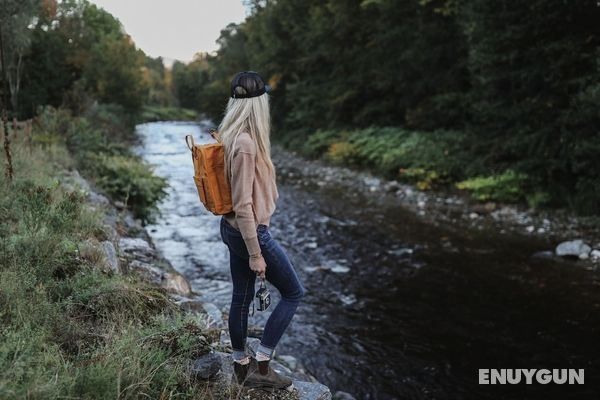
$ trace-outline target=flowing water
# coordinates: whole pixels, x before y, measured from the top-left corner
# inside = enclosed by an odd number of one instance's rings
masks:
[[[359,399],[533,399],[598,398],[600,350],[600,297],[598,274],[570,263],[531,255],[548,248],[550,244],[529,238],[476,231],[458,226],[433,226],[404,208],[392,196],[374,196],[339,185],[325,184],[315,175],[303,175],[303,169],[286,159],[283,151],[274,146],[274,157],[278,171],[279,201],[271,222],[271,233],[287,251],[308,292],[276,351],[297,357],[310,373],[333,389],[352,393]],[[205,211],[197,197],[190,154],[183,137],[192,132],[198,142],[209,142],[205,124],[165,122],[140,125],[138,131],[143,143],[137,150],[170,183],[169,196],[160,206],[162,216],[148,228],[159,250],[189,279],[201,298],[227,311],[231,292],[227,249],[219,237],[219,217]],[[585,385],[478,385],[479,368],[585,368]],[[249,323],[262,324],[268,315],[257,312]]]

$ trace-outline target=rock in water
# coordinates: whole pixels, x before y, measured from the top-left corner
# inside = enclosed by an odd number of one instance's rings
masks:
[[[333,400],[356,400],[356,398],[350,394],[346,392],[341,391],[337,391],[333,396]]]
[[[221,357],[216,352],[211,352],[197,359],[192,363],[191,370],[191,375],[194,379],[199,380],[208,380],[216,377],[221,368]]]
[[[555,251],[557,256],[566,257],[574,257],[583,259],[588,257],[591,250],[591,247],[583,242],[584,241],[580,239],[570,241],[562,242],[557,246]]]

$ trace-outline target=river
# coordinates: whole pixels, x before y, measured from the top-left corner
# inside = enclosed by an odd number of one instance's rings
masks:
[[[322,179],[318,168],[305,172],[310,164],[274,146],[273,157],[277,168],[280,197],[271,222],[271,234],[287,250],[308,293],[276,351],[297,357],[310,373],[333,390],[345,390],[360,399],[528,399],[598,398],[600,371],[600,295],[598,274],[568,262],[531,255],[549,247],[539,239],[426,222],[391,196],[380,196]],[[192,132],[197,142],[213,141],[206,132],[207,123],[162,122],[139,125],[137,130],[143,142],[136,151],[156,167],[156,173],[169,179],[169,197],[159,205],[163,215],[147,228],[161,253],[188,278],[203,300],[211,301],[227,312],[231,291],[227,249],[219,237],[219,219],[202,208],[192,179],[193,167],[183,136]],[[585,385],[478,385],[479,368],[585,368]],[[260,326],[268,314],[256,313],[249,323]]]

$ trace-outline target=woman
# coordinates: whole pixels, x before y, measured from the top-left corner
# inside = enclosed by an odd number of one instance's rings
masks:
[[[276,202],[279,196],[276,185],[275,170],[270,157],[270,117],[268,92],[270,88],[256,72],[245,71],[237,74],[231,82],[231,94],[223,120],[219,127],[220,136],[225,149],[225,170],[230,181],[232,195],[233,211],[221,218],[221,236],[229,251],[233,291],[228,324],[233,349],[234,371],[238,383],[248,387],[292,388],[292,380],[278,374],[268,365],[276,346],[290,322],[305,291],[285,251],[276,240],[271,237],[269,230],[270,218],[276,207]],[[255,281],[257,276],[261,279],[265,279],[277,288],[281,295],[281,300],[273,310],[264,328],[263,336],[254,357],[250,357],[245,353],[249,307],[255,295]]]

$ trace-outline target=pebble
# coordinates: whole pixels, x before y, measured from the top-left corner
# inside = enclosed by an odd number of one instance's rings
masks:
[[[349,305],[354,304],[357,300],[356,296],[353,294],[346,295],[342,294],[339,294],[339,297],[341,301],[344,305]]]
[[[541,251],[537,252],[532,255],[533,258],[545,258],[550,259],[554,257],[554,252],[547,250],[549,251]]]
[[[331,266],[330,270],[335,273],[347,273],[351,270],[348,267],[339,265],[336,265],[332,267]]]
[[[311,273],[309,272],[314,272],[318,270],[321,270],[322,268],[317,266],[313,266],[311,267],[305,267],[303,268],[305,271]]]
[[[399,249],[389,250],[388,253],[396,256],[400,256],[409,255],[413,253],[413,249],[409,248],[401,248]]]

